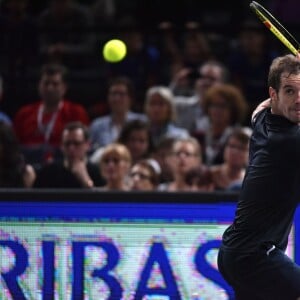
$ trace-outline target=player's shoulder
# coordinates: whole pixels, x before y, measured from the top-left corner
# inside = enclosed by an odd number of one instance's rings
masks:
[[[255,128],[255,127],[260,125],[262,123],[265,118],[267,114],[270,109],[268,108],[264,108],[262,109],[255,114],[252,118],[251,123],[252,127]]]

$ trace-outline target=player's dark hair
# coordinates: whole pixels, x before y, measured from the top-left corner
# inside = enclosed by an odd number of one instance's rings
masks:
[[[300,74],[300,59],[291,54],[287,55],[278,57],[274,59],[270,67],[268,78],[268,85],[274,89],[278,92],[280,87],[281,81],[281,77],[283,73],[287,73],[289,77],[292,74],[297,75],[295,74]]]

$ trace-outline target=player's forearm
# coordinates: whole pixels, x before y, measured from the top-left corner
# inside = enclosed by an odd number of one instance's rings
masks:
[[[257,114],[258,113],[262,110],[266,108],[271,107],[271,99],[269,98],[265,100],[258,105],[254,111],[252,115],[252,121],[254,120]]]

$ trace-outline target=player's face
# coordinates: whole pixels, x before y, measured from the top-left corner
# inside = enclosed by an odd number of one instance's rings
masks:
[[[272,112],[284,116],[292,122],[300,124],[300,74],[295,75],[295,74],[288,75],[287,73],[283,73],[281,77],[281,82],[280,87],[277,93],[271,86],[269,91],[272,102]]]

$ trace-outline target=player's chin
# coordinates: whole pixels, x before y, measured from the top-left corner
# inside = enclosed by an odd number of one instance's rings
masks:
[[[290,120],[291,121],[295,123],[298,123],[299,125],[300,121],[300,112],[296,112],[298,113],[292,114],[294,115],[289,118]]]

